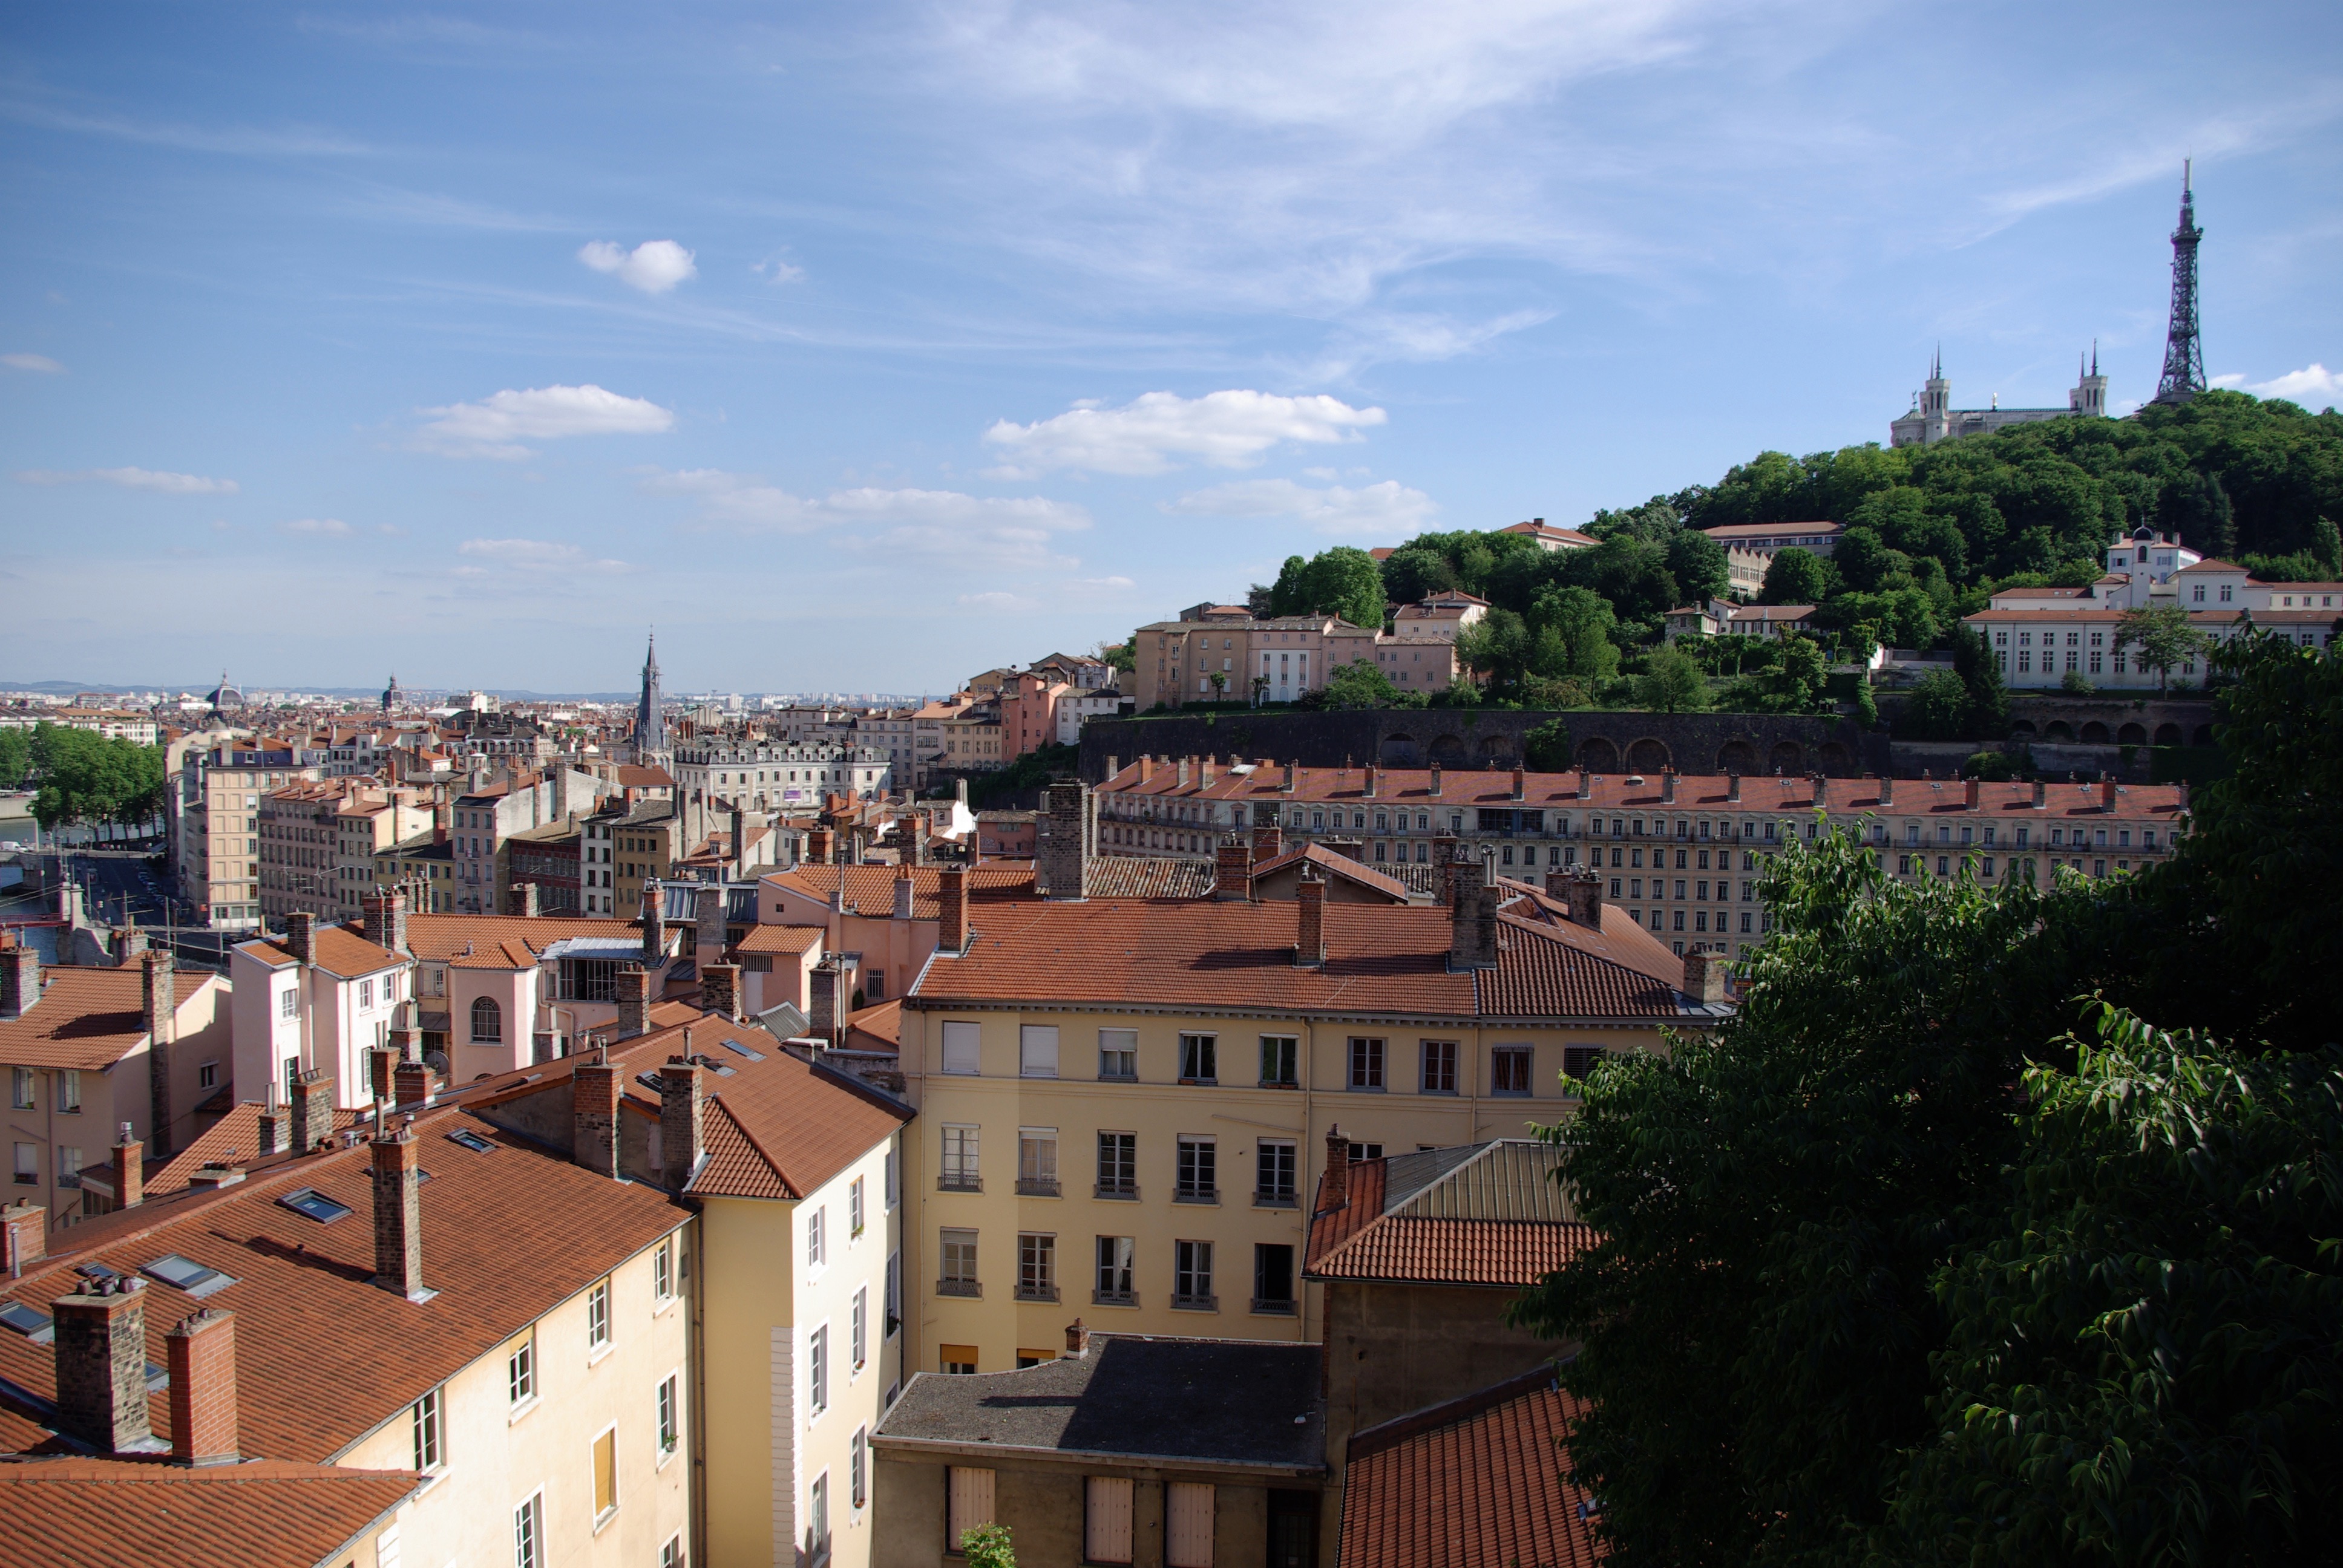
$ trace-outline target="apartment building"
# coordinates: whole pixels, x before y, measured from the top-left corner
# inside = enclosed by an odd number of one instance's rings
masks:
[[[83,1171],[106,1163],[115,1144],[133,1140],[164,1152],[185,1146],[197,1131],[196,1107],[228,1083],[232,1067],[227,983],[215,974],[176,970],[168,952],[145,951],[123,968],[44,966],[39,950],[0,932],[0,1071],[9,1079],[5,1121],[10,1158],[9,1199],[38,1204],[53,1224],[72,1224],[83,1212]]]
[[[322,779],[322,764],[288,747],[231,740],[185,754],[179,774],[176,809],[176,869],[179,897],[196,907],[199,918],[215,929],[234,930],[257,928],[263,920],[259,807],[268,791]]]
[[[1162,622],[1141,627],[1134,633],[1135,697],[1141,709],[1192,701],[1246,700],[1257,692],[1262,700],[1289,702],[1325,685],[1335,668],[1353,661],[1376,661],[1382,642],[1381,628],[1358,628],[1330,615],[1258,618],[1242,615]],[[1434,655],[1430,646],[1411,646],[1410,653]]]
[[[673,755],[675,783],[685,801],[713,807],[719,803],[768,813],[817,807],[831,793],[871,800],[893,789],[894,765],[891,749],[875,745],[814,742],[790,743],[752,738],[693,736],[679,740]]]
[[[283,938],[253,940],[229,950],[236,1097],[254,1101],[292,1082],[297,1074],[318,1071],[333,1081],[339,1106],[366,1105],[373,1099],[367,1052],[389,1045],[392,1024],[401,1004],[415,995],[414,960],[407,949],[404,900],[397,894],[368,893],[364,930],[356,931],[299,910],[287,915]]]
[[[2121,635],[2127,613],[2153,606],[2171,606],[2187,612],[2192,627],[2211,643],[2225,642],[2247,625],[2310,648],[2328,647],[2343,612],[2343,583],[2263,583],[2234,563],[2207,558],[2172,537],[2144,527],[2115,538],[2107,548],[2107,574],[2087,588],[2011,588],[1994,594],[1986,609],[1966,618],[2000,662],[2005,683],[2014,689],[2056,689],[2076,675],[2104,690],[2158,690],[2173,683],[2194,687],[2202,678],[2197,658],[2189,657],[2170,669],[2154,668]]]
[[[1000,702],[994,699],[986,699],[962,707],[937,721],[943,749],[934,766],[940,771],[968,772],[994,770],[1005,765],[1007,759]]]
[[[1291,903],[1255,899],[1243,855],[1212,900],[1033,900],[973,905],[960,941],[941,943],[900,1007],[900,1067],[920,1118],[909,1167],[920,1252],[915,1359],[932,1370],[997,1371],[1049,1354],[1071,1305],[1107,1332],[1305,1342],[1322,1337],[1322,1314],[1300,1284],[1307,1193],[1330,1136],[1355,1158],[1526,1135],[1573,1104],[1564,1073],[1604,1052],[1665,1050],[1662,1030],[1703,1028],[1729,1015],[1722,965],[1697,952],[1681,959],[1602,895],[1593,875],[1556,874],[1556,894],[1457,866],[1454,908],[1328,901],[1323,881],[1305,873]]]
[[[512,834],[543,825],[552,819],[549,789],[537,774],[523,773],[497,783],[477,786],[457,795],[450,807],[450,841],[454,907],[460,912],[493,914],[504,909],[508,884],[504,867],[504,846]]]
[[[654,800],[630,805],[613,801],[580,823],[580,897],[585,913],[630,920],[641,916],[645,886],[672,877],[677,865],[688,853],[682,814],[672,800]]]
[[[454,906],[454,850],[450,839],[435,829],[417,833],[377,850],[372,859],[375,891],[401,891],[407,896],[410,908],[421,912],[450,913]]]
[[[699,1392],[689,1324],[693,1216],[656,1186],[591,1171],[591,1133],[616,1137],[617,1118],[578,1140],[576,1161],[463,1109],[417,1104],[411,1113],[311,1149],[220,1151],[198,1180],[56,1236],[72,1249],[15,1248],[17,1271],[0,1286],[0,1439],[10,1480],[47,1479],[57,1513],[7,1524],[10,1562],[174,1561],[667,1565],[705,1560],[693,1536],[692,1435]],[[57,1533],[85,1516],[99,1526],[78,1539]]]
[[[1785,548],[1798,548],[1825,559],[1833,553],[1845,528],[1836,522],[1815,521],[1728,525],[1702,530],[1725,549],[1728,564],[1729,591],[1735,598],[1754,598],[1760,591],[1775,554]]]
[[[1212,861],[1228,833],[1274,825],[1289,842],[1337,844],[1369,867],[1437,866],[1453,840],[1501,876],[1582,868],[1603,871],[1607,899],[1676,951],[1744,952],[1771,929],[1755,892],[1761,857],[1816,834],[1817,822],[1857,829],[1906,876],[1957,874],[1969,857],[1984,879],[2048,878],[2063,869],[2095,877],[2126,873],[2169,856],[2187,821],[2187,785],[2016,782],[1764,776],[1616,775],[1483,770],[1302,768],[1278,764],[1145,759],[1117,769],[1097,792],[1098,852]]]
[[[271,789],[261,796],[257,814],[261,913],[264,925],[277,926],[294,910],[305,910],[337,921],[357,919],[364,897],[374,889],[376,853],[432,826],[436,810],[427,792],[382,785],[371,778],[337,777]]]

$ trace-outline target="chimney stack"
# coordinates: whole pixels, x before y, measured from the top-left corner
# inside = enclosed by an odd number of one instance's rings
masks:
[[[573,1070],[573,1109],[572,1150],[574,1162],[598,1175],[615,1180],[619,1174],[619,1111],[622,1087],[620,1068],[608,1060],[607,1051],[598,1050],[591,1060],[579,1059]]]
[[[944,867],[939,872],[940,913],[939,920],[938,950],[956,955],[965,951],[970,936],[969,898],[966,869],[959,867]]]
[[[156,1158],[167,1158],[170,1152],[170,1130],[174,1122],[172,1061],[176,1042],[176,999],[173,955],[166,949],[141,954],[142,1000],[146,1029],[150,1038],[148,1062],[151,1133]]]
[[[1431,763],[1429,774],[1429,793],[1432,799],[1437,803],[1443,789],[1443,768],[1440,760],[1435,758]]]
[[[1518,803],[1525,799],[1526,779],[1526,769],[1521,766],[1516,766],[1513,770],[1511,799]]]
[[[1036,820],[1036,890],[1045,900],[1081,900],[1084,895],[1086,864],[1091,846],[1089,840],[1091,794],[1088,787],[1078,782],[1051,784],[1047,792],[1044,812]]]
[[[1454,893],[1454,869],[1459,857],[1460,840],[1443,831],[1433,839],[1432,850],[1434,887],[1434,903],[1443,908],[1448,908],[1453,904]]]
[[[1340,1132],[1339,1125],[1332,1125],[1326,1135],[1326,1171],[1323,1188],[1324,1206],[1322,1211],[1339,1211],[1348,1206],[1349,1142]]]
[[[1592,789],[1592,775],[1583,762],[1578,769],[1578,772],[1575,798],[1582,801],[1590,800]]]
[[[257,1159],[265,1160],[285,1150],[289,1130],[289,1116],[284,1108],[278,1105],[277,1098],[277,1086],[272,1081],[267,1085],[266,1103],[257,1119]]]
[[[694,890],[694,950],[696,963],[703,967],[721,961],[727,946],[726,892],[720,886],[703,885]]]
[[[1477,968],[1479,896],[1483,890],[1483,868],[1478,858],[1463,853],[1457,857],[1450,870],[1452,929],[1452,941],[1448,968],[1453,973]]]
[[[1971,777],[1966,781],[1965,795],[1965,807],[1970,810],[1976,810],[1979,807],[1981,789],[1980,779],[1976,777]]]
[[[171,1452],[176,1463],[191,1467],[236,1462],[239,1457],[235,1319],[232,1312],[200,1307],[166,1333],[172,1433]]]
[[[540,914],[540,891],[538,884],[533,881],[515,883],[508,890],[508,914],[520,918],[535,918]]]
[[[738,1021],[740,1018],[740,968],[736,964],[702,964],[700,970],[702,986],[701,1005],[703,1012],[713,1013],[729,1021]]]
[[[1601,876],[1594,870],[1579,869],[1567,872],[1562,895],[1568,904],[1570,917],[1574,923],[1599,932],[1604,898]]]
[[[1252,830],[1252,859],[1256,866],[1275,859],[1282,853],[1282,830],[1275,822],[1256,826]]]
[[[2032,793],[2032,808],[2036,809],[2044,809],[2046,804],[2046,781],[2038,778],[2033,781]]]
[[[1742,798],[1741,790],[1742,787],[1741,775],[1737,772],[1728,772],[1727,777],[1728,785],[1727,799],[1728,803],[1738,804]]]
[[[1893,806],[1894,801],[1894,779],[1892,775],[1882,774],[1878,781],[1878,804],[1884,807]]]
[[[702,1069],[687,1056],[672,1056],[661,1070],[661,1154],[665,1184],[671,1190],[681,1191],[696,1170],[703,1150]]]
[[[912,919],[915,907],[915,881],[909,864],[899,864],[891,887],[892,901],[890,910],[890,919],[908,921]]]
[[[652,1000],[650,970],[630,965],[617,973],[617,1019],[613,1038],[623,1040],[649,1032]]]
[[[12,933],[0,930],[0,1019],[20,1018],[38,1002],[42,990],[40,952]]]
[[[1138,773],[1138,781],[1143,783],[1151,781],[1153,774],[1155,763],[1152,754],[1141,754],[1137,760]]]
[[[747,863],[746,815],[744,809],[736,802],[730,809],[729,821],[730,876],[735,880],[744,879]]]
[[[2101,791],[2100,809],[2110,813],[2115,810],[2117,803],[2117,783],[2111,771],[2103,771],[2100,780]],[[1974,798],[1974,784],[1971,791]]]
[[[1662,777],[1662,804],[1672,805],[1676,803],[1677,776],[1673,768],[1664,769]]]
[[[833,836],[831,829],[826,827],[818,827],[806,831],[806,861],[809,864],[828,864],[831,861]]]
[[[1299,770],[1295,762],[1290,759],[1283,765],[1283,777],[1280,791],[1288,794],[1294,793],[1298,786]]]
[[[296,1066],[289,1089],[294,1152],[307,1155],[329,1140],[332,1133],[332,1109],[334,1083],[319,1069],[301,1072]]]
[[[1810,783],[1812,793],[1811,806],[1818,809],[1826,806],[1828,796],[1828,781],[1825,775],[1817,772],[1810,776]]]
[[[407,953],[407,900],[403,893],[392,891],[367,894],[363,901],[365,936],[374,944],[397,953]]]
[[[1298,933],[1295,963],[1300,968],[1323,968],[1326,953],[1323,927],[1326,883],[1315,866],[1305,862],[1297,885]]]
[[[421,1283],[421,1251],[418,1151],[410,1119],[395,1129],[377,1132],[371,1144],[376,1269],[373,1283],[412,1302],[427,1300],[431,1294]]]
[[[808,1031],[809,1036],[834,1044],[839,1035],[842,1020],[840,1000],[840,964],[833,955],[816,963],[809,976],[810,990]]]
[[[306,964],[314,962],[314,912],[298,910],[287,916],[286,945],[297,961]]]
[[[1216,879],[1213,896],[1219,901],[1251,901],[1252,895],[1252,849],[1242,837],[1232,832],[1219,841],[1216,851]]]
[[[432,1097],[434,1075],[430,1068],[419,1059],[402,1058],[396,1062],[392,1070],[391,1091],[394,1104],[401,1106],[420,1106],[427,1103]]]
[[[666,935],[663,890],[657,879],[647,879],[641,890],[642,962],[646,967],[663,966],[666,960]]]
[[[1370,799],[1376,799],[1380,779],[1380,771],[1377,765],[1372,762],[1366,766],[1364,772],[1364,798]]]
[[[367,1053],[368,1101],[378,1102],[387,1100],[395,1093],[394,1070],[397,1060],[396,1053],[387,1046],[367,1048]]]
[[[1066,1354],[1071,1359],[1084,1359],[1088,1354],[1090,1333],[1078,1317],[1065,1331]]]
[[[0,1268],[5,1268],[9,1279],[20,1278],[25,1267],[45,1257],[46,1207],[26,1201],[17,1201],[0,1208]]]
[[[119,1210],[138,1206],[143,1201],[144,1148],[136,1137],[132,1122],[123,1121],[118,1125],[117,1141],[111,1151],[116,1209]]]
[[[82,1282],[75,1292],[52,1302],[58,1429],[104,1454],[147,1451],[153,1446],[146,1366],[145,1281],[135,1273],[100,1283]]]
[[[1694,1004],[1719,1005],[1727,1000],[1725,962],[1722,954],[1714,954],[1694,950],[1684,955],[1683,990]]]
[[[925,849],[920,824],[916,812],[907,811],[897,824],[901,839],[900,849],[900,863],[915,869],[925,864]]]

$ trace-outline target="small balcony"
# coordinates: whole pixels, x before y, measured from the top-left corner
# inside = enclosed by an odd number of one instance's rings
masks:
[[[1253,1298],[1251,1304],[1252,1312],[1259,1315],[1294,1316],[1297,1311],[1296,1302],[1292,1299],[1273,1299]]]
[[[1218,1298],[1214,1295],[1185,1295],[1174,1294],[1171,1299],[1170,1304],[1172,1310],[1208,1312],[1218,1312]]]
[[[982,1184],[980,1179],[973,1174],[959,1174],[948,1173],[939,1177],[937,1187],[938,1191],[974,1193],[982,1192]]]
[[[1187,1204],[1218,1206],[1221,1201],[1217,1188],[1200,1188],[1196,1189],[1181,1189],[1175,1192],[1173,1201],[1178,1204]]]
[[[1053,1179],[1021,1178],[1016,1182],[1016,1193],[1021,1196],[1057,1198],[1061,1195],[1059,1182]]]
[[[1253,1204],[1254,1208],[1292,1210],[1298,1208],[1298,1196],[1293,1191],[1262,1191],[1257,1190],[1253,1195]]]
[[[945,1279],[937,1281],[936,1291],[937,1295],[973,1299],[981,1299],[981,1288],[980,1282],[973,1280]]]

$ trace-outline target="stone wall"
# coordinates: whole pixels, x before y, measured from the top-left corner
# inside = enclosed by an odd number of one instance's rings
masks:
[[[1316,712],[1232,713],[1093,721],[1082,729],[1081,778],[1093,784],[1105,780],[1109,758],[1126,763],[1140,754],[1264,758],[1314,768],[1362,766],[1371,760],[1389,767],[1510,768],[1521,761],[1523,735],[1556,716],[1567,724],[1576,757],[1598,773],[1655,772],[1672,767],[1678,772],[1854,776],[1882,772],[1891,764],[1887,738],[1843,717],[1581,710],[1560,714],[1532,710],[1426,709]]]

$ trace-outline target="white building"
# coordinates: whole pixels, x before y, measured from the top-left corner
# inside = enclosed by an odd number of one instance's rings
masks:
[[[2015,425],[2066,417],[2100,417],[2106,415],[2107,378],[2099,373],[2095,347],[2086,367],[2078,367],[2078,384],[2070,391],[2068,407],[2001,408],[1996,397],[1986,410],[1950,408],[1949,381],[1943,376],[1940,353],[1933,362],[1930,374],[1906,415],[1891,422],[1891,445],[1896,447],[1928,444]]]

